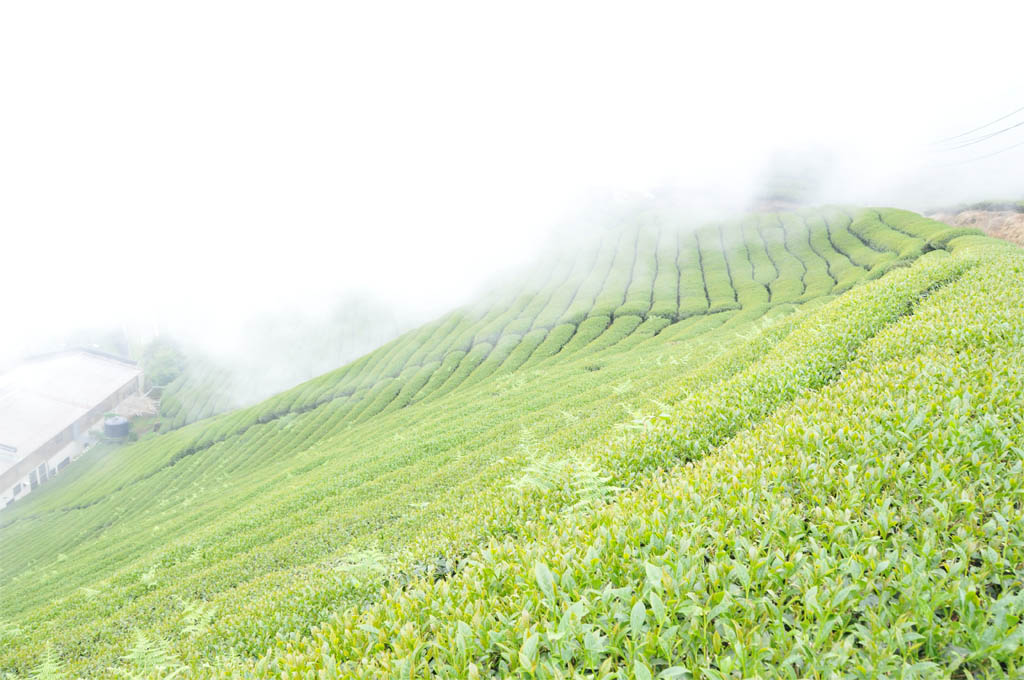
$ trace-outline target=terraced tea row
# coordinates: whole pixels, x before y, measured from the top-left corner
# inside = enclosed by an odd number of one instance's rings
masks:
[[[862,279],[876,277],[964,231],[936,227],[934,222],[897,210],[867,211],[830,209],[821,211],[762,215],[739,224],[725,224],[688,233],[653,215],[606,233],[600,245],[578,256],[546,262],[525,278],[534,283],[523,289],[502,294],[485,309],[465,308],[403,337],[346,368],[323,376],[264,404],[248,420],[266,421],[292,411],[303,411],[337,399],[346,399],[345,419],[362,419],[452,391],[464,382],[481,382],[494,373],[513,371],[559,353],[573,353],[600,339],[600,346],[609,346],[650,320],[643,332],[650,332],[691,316],[761,305],[803,302],[820,296],[841,293]],[[176,427],[223,410],[232,403],[229,381],[223,373],[208,367],[171,385],[164,413]],[[891,224],[882,221],[881,214],[892,215]],[[939,240],[929,243],[922,233]]]
[[[286,576],[323,594],[350,588],[334,567],[341,554],[364,549],[384,550],[414,542],[415,535],[439,533],[435,523],[484,488],[530,461],[523,437],[553,451],[576,448],[642,407],[644,395],[665,398],[656,386],[734,343],[751,322],[719,315],[714,324],[693,324],[688,333],[678,328],[674,341],[689,343],[690,361],[668,363],[664,348],[653,342],[622,357],[584,356],[572,364],[506,378],[499,386],[485,385],[442,399],[433,407],[419,406],[344,429],[333,437],[312,437],[307,445],[301,416],[256,426],[253,435],[229,447],[224,442],[187,458],[136,485],[114,492],[95,504],[55,518],[45,516],[6,528],[4,541],[24,543],[23,559],[35,559],[42,567],[22,569],[17,582],[4,588],[13,595],[5,603],[42,606],[36,626],[52,620],[64,630],[47,632],[52,639],[92,637],[129,622],[174,623],[160,634],[173,635],[184,603],[204,600],[219,612],[218,637],[201,642],[259,653],[282,627],[276,620],[279,612],[293,610],[305,626],[317,621],[322,607],[308,607],[306,598],[290,595],[271,619],[232,615],[238,595],[232,585],[252,581],[250,587],[260,591],[265,575],[324,562],[318,569]],[[49,608],[45,603],[56,594],[70,596]],[[108,662],[125,650],[117,646],[109,651]],[[649,369],[635,376],[638,365]]]
[[[471,384],[523,367],[532,368],[554,354],[569,355],[597,341],[596,347],[608,347],[635,332],[653,335],[676,320],[700,313],[715,313],[738,308],[807,301],[823,291],[839,292],[861,278],[880,275],[901,257],[896,251],[874,250],[852,234],[867,229],[848,229],[871,220],[862,214],[854,224],[844,212],[832,210],[803,217],[768,215],[746,222],[731,233],[722,257],[723,228],[701,230],[691,237],[663,228],[654,248],[653,226],[645,223],[620,232],[610,231],[596,251],[540,269],[549,273],[552,285],[508,294],[485,311],[461,310],[407,335],[340,370],[325,375],[256,406],[186,430],[160,443],[162,464],[169,465],[211,445],[288,414],[319,410],[314,419],[327,431],[341,423],[353,422],[451,392],[464,382]],[[809,222],[818,227],[816,241],[824,235],[844,245],[829,251],[835,259],[857,257],[861,263],[851,267],[840,283],[818,276],[808,293],[803,271],[830,271],[810,242]],[[75,505],[87,504],[106,493],[137,481],[143,472],[128,463],[107,474],[93,493],[85,493]],[[646,298],[649,311],[654,309],[654,282],[662,270],[658,301],[678,299],[675,317],[628,314]],[[889,233],[895,248],[911,238],[880,224],[871,233]],[[659,259],[667,264],[674,244],[677,276],[657,264]],[[138,457],[151,469],[152,457],[146,454]],[[729,245],[740,233],[747,238],[737,245]],[[764,287],[767,299],[756,291],[758,282]],[[617,248],[622,238],[633,247]],[[696,263],[695,269],[684,265],[688,258]],[[915,240],[924,249],[928,244],[920,237]]]
[[[181,375],[162,390],[159,414],[165,421],[165,428],[176,429],[186,425],[227,411],[243,405],[239,403],[236,396],[240,391],[234,384],[235,376],[227,369],[207,360],[195,357],[189,359],[188,367]]]
[[[601,496],[580,507],[547,493],[513,535],[494,534],[452,577],[385,591],[370,609],[346,611],[298,642],[286,641],[252,670],[275,677],[298,678],[311,671],[330,677],[809,677],[850,674],[877,677],[1014,677],[1024,669],[1019,623],[1024,612],[1023,453],[1024,353],[1024,255],[971,236],[957,241],[954,258],[924,258],[914,267],[836,301],[808,319],[766,357],[708,394],[695,395],[651,422],[647,429],[591,462],[598,477],[623,485],[636,478],[635,489],[612,500]],[[918,307],[895,323],[877,326],[916,298]],[[666,473],[636,475],[653,464]]]
[[[136,645],[135,632],[170,644],[175,658],[196,668],[260,656],[280,640],[299,641],[333,612],[374,600],[381,586],[428,573],[445,573],[489,537],[521,532],[526,521],[612,493],[611,486],[633,486],[674,457],[634,457],[604,482],[607,448],[619,440],[615,427],[651,410],[746,390],[732,380],[824,309],[836,294],[925,256],[936,285],[957,267],[943,250],[954,233],[902,211],[825,211],[766,215],[687,232],[653,213],[604,231],[599,245],[537,267],[528,286],[505,291],[487,306],[463,309],[418,329],[351,364],[247,409],[201,421],[101,456],[86,457],[39,493],[0,516],[0,614],[23,631],[0,644],[0,669],[25,671],[37,663],[45,640],[68,670],[92,677],[103,675]],[[765,409],[741,417],[729,406],[727,422],[708,426],[720,442],[768,415]],[[546,492],[528,484],[510,496],[507,484],[539,475],[538,469],[569,476]],[[908,290],[885,314],[899,314],[923,289]],[[786,363],[798,381],[820,373]],[[880,327],[863,322],[857,343]],[[836,368],[814,369],[830,379]],[[551,494],[567,494],[561,507]]]

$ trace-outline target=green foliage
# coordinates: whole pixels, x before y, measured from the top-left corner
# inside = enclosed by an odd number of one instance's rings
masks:
[[[483,362],[469,377],[467,384],[474,384],[485,380],[499,368],[503,365],[510,355],[522,342],[522,336],[515,334],[502,336]]]
[[[556,458],[552,454],[539,452],[536,446],[525,442],[522,448],[530,461],[520,476],[508,485],[522,496],[537,493],[548,496],[557,494],[561,502],[575,511],[602,501],[618,489],[610,484],[611,477],[603,475],[594,462],[585,458],[572,456]]]
[[[736,292],[733,286],[732,277],[726,256],[721,244],[721,232],[716,228],[697,231],[695,235],[700,249],[700,259],[705,287],[709,302],[709,312],[713,313],[740,308]]]
[[[524,368],[528,367],[540,360],[550,357],[560,352],[567,342],[572,338],[576,331],[576,326],[572,324],[567,323],[558,325],[550,331],[524,364]]]
[[[960,236],[969,235],[981,235],[981,231],[975,228],[951,227],[908,211],[889,208],[884,208],[877,211],[880,218],[895,230],[913,237],[925,240],[927,248],[943,248],[951,240]]]
[[[705,283],[699,243],[693,235],[680,236],[679,257],[677,268],[679,274],[678,305],[677,318],[684,319],[695,315],[707,313],[709,306],[708,292]]]
[[[911,260],[921,255],[925,246],[924,240],[901,232],[891,228],[877,211],[864,211],[852,221],[848,230],[859,237],[871,248],[879,252],[886,252],[890,253],[884,262],[889,263],[895,260]]]
[[[611,325],[611,319],[607,316],[592,316],[581,322],[577,328],[575,333],[571,338],[564,346],[561,351],[568,355],[578,351],[585,347],[592,341],[603,333]]]
[[[629,349],[654,337],[673,323],[670,319],[659,316],[650,316],[642,322],[625,338],[619,341],[615,346],[617,351]]]
[[[174,341],[164,336],[158,336],[144,348],[140,362],[150,384],[157,386],[165,386],[170,384],[184,372],[187,362],[185,355]]]
[[[31,680],[63,680],[68,677],[61,669],[60,664],[56,657],[50,644],[47,644],[43,655],[38,664],[30,672],[28,676]]]
[[[653,284],[652,303],[648,314],[670,320],[675,320],[678,307],[677,295],[680,275],[677,263],[679,245],[678,241],[679,237],[678,232],[664,227],[660,232],[657,245],[656,259],[657,273]]]
[[[910,314],[931,314],[925,327],[960,332],[932,309],[965,271],[990,257],[990,241],[980,236],[938,237],[946,228],[886,211],[831,210],[774,214],[684,233],[664,226],[671,221],[648,213],[605,231],[596,246],[536,268],[528,285],[498,293],[491,304],[459,309],[340,368],[253,406],[186,424],[222,407],[216,392],[184,381],[165,395],[166,416],[184,426],[125,447],[91,452],[47,486],[0,515],[0,613],[12,628],[0,628],[0,671],[26,675],[40,663],[45,641],[70,677],[209,675],[299,677],[422,675],[465,677],[527,673],[543,676],[567,663],[596,675],[613,671],[655,677],[726,673],[711,656],[692,664],[672,640],[692,639],[694,649],[758,649],[743,625],[761,626],[765,612],[745,618],[728,607],[732,629],[705,620],[693,631],[677,622],[689,592],[715,597],[668,569],[657,548],[689,555],[674,539],[710,546],[714,579],[696,561],[687,568],[717,588],[735,566],[723,556],[733,548],[699,532],[720,513],[735,519],[716,486],[700,492],[704,510],[672,506],[678,518],[697,511],[705,524],[665,524],[644,498],[669,475],[687,490],[697,483],[680,463],[706,464],[755,430],[785,426],[773,416],[857,371],[911,358],[889,356],[899,342],[875,343]],[[992,598],[993,616],[973,629],[972,643],[995,649],[1013,632],[1016,600]],[[1016,323],[1010,315],[983,334],[979,323],[965,324],[958,351],[993,342]],[[902,257],[906,264],[879,281],[860,285]],[[760,445],[750,456],[765,463],[782,450]],[[747,566],[752,585],[768,573]],[[716,467],[717,485],[734,479]],[[909,239],[923,252],[903,251]]]
[[[838,283],[831,271],[830,263],[825,254],[832,251],[827,242],[824,229],[819,229],[817,238],[812,238],[807,224],[801,216],[796,214],[784,214],[780,218],[786,233],[787,250],[799,258],[804,267],[803,277],[805,288],[801,300],[816,300],[830,294]]]
[[[115,673],[125,678],[135,679],[162,680],[171,680],[182,676],[186,668],[175,657],[168,642],[159,638],[151,639],[141,632],[135,631],[135,643],[130,652],[121,658],[128,664],[128,669],[115,669]]]
[[[732,285],[735,289],[735,300],[741,308],[752,309],[769,303],[769,289],[767,285],[756,279],[757,269],[751,257],[752,248],[749,243],[742,241],[737,245],[730,247],[725,240],[725,232],[729,233],[731,239],[737,239],[742,232],[738,225],[727,225],[719,228],[718,239],[727,264],[729,275]],[[758,252],[763,255],[763,251]]]
[[[580,283],[574,294],[570,304],[560,318],[559,323],[569,323],[577,325],[593,312],[597,296],[606,288],[608,277],[615,273],[614,281],[622,281],[624,274],[613,270],[616,259],[622,264],[626,257],[620,254],[624,250],[628,250],[628,243],[625,239],[629,234],[623,229],[618,234],[608,237],[602,242],[592,269]]]
[[[807,267],[791,251],[787,241],[787,230],[780,214],[763,214],[758,225],[758,231],[763,241],[767,256],[778,273],[777,277],[769,284],[770,298],[772,303],[793,302],[801,298],[807,290],[805,276]]]
[[[528,532],[490,536],[451,580],[386,593],[369,609],[345,612],[297,643],[284,643],[262,662],[268,671],[288,677],[335,666],[347,676],[530,677],[600,676],[626,668],[635,677],[827,677],[853,673],[877,677],[1015,677],[1024,669],[1023,510],[1019,490],[1024,484],[1024,424],[1019,415],[1024,396],[1024,317],[1018,313],[1024,290],[1024,258],[991,248],[987,256],[932,257],[818,309],[759,361],[654,420],[595,462],[602,478],[626,480],[614,470],[634,470],[630,491],[581,513],[556,497],[570,466],[542,458],[518,486],[536,490],[536,499],[517,500]],[[662,472],[640,474],[635,465],[653,455],[691,463],[655,467]]]
[[[872,248],[860,237],[849,229],[852,222],[850,215],[844,210],[836,208],[831,208],[823,211],[822,215],[825,221],[831,243],[836,251],[848,258],[854,265],[870,272],[875,271],[882,272],[880,265],[895,259],[895,255],[884,250],[880,251]]]
[[[411,373],[407,379],[399,380],[402,384],[399,392],[395,398],[383,408],[380,412],[390,412],[407,406],[423,388],[434,374],[441,366],[440,362],[434,361],[418,367],[414,366],[410,368]]]
[[[638,255],[639,243],[639,234],[635,232],[625,231],[623,241],[618,248],[609,271],[598,294],[587,312],[588,317],[610,317],[625,301],[627,290],[631,284],[633,273]]]
[[[808,237],[811,248],[826,261],[828,274],[834,281],[833,293],[842,293],[849,289],[865,276],[866,270],[852,261],[849,257],[838,249],[833,240],[831,231],[823,215],[816,213],[809,213],[802,216],[808,229]]]
[[[613,313],[613,317],[631,316],[644,317],[651,309],[653,301],[655,279],[659,272],[658,243],[658,231],[644,227],[639,232],[635,246],[636,250],[629,283],[622,303]]]
[[[642,322],[641,316],[627,315],[624,316],[617,316],[608,328],[587,346],[587,351],[591,353],[615,346],[619,342],[631,335]]]
[[[548,331],[542,328],[538,328],[527,333],[521,340],[512,350],[502,366],[502,372],[508,372],[515,371],[524,365],[536,351],[548,335]]]
[[[743,220],[739,226],[743,247],[751,264],[753,280],[764,287],[768,291],[771,283],[779,276],[779,272],[769,256],[762,236],[758,228],[759,222],[759,217],[755,215]]]
[[[447,381],[460,365],[467,353],[464,351],[458,350],[447,354],[439,369],[433,373],[427,383],[418,395],[427,395],[437,393],[440,387]]]

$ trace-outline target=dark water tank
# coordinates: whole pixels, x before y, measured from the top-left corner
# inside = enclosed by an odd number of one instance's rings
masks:
[[[130,434],[131,425],[130,421],[120,416],[110,416],[105,419],[104,424],[104,433],[107,437],[116,438],[121,438],[126,437]]]

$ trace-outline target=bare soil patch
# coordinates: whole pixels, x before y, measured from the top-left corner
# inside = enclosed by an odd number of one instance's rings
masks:
[[[941,213],[930,216],[933,218],[953,226],[960,226],[975,227],[983,230],[986,234],[1013,242],[1024,247],[1024,213],[1009,211],[998,211],[966,210],[954,214],[948,213]]]

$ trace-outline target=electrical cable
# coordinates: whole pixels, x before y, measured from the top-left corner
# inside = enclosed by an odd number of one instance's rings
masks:
[[[952,137],[944,138],[933,143],[937,145],[956,140],[979,131],[996,123],[1011,117],[1021,112],[1024,112],[1024,107],[1022,107],[1012,112],[978,127],[967,131]]]
[[[1008,127],[956,145],[941,150],[945,151],[949,151],[967,147],[987,140],[1011,130],[1024,125],[1024,120]]]
[[[993,157],[1019,147],[1024,146],[1024,141],[1022,141],[1002,149],[998,151],[978,157],[957,162],[945,164],[947,167],[967,164]]]

